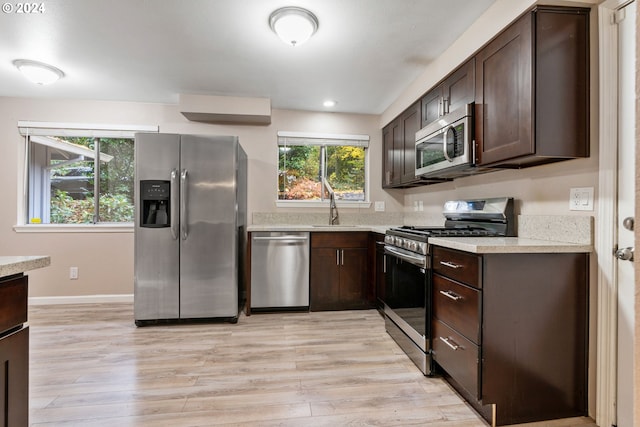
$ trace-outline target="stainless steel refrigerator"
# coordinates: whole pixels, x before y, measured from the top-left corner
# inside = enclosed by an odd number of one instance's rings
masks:
[[[246,245],[246,212],[247,158],[236,137],[138,133],[135,138],[135,251],[134,310],[135,323],[139,326],[164,321],[177,321],[189,319],[214,319],[236,322],[243,297],[244,256]]]

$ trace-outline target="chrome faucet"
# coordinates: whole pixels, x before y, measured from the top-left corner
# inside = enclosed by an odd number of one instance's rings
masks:
[[[325,178],[323,178],[323,183],[326,189],[329,193],[329,225],[339,225],[339,216],[336,204],[334,191]]]

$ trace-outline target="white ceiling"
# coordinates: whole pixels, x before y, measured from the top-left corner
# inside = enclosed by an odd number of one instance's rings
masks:
[[[326,98],[338,101],[334,111],[378,114],[384,111],[423,70],[428,63],[444,51],[494,0],[104,0],[46,0],[41,14],[0,13],[0,96],[37,97],[175,103],[179,93],[260,97],[270,97],[273,108],[308,110],[323,110],[322,103]],[[287,46],[269,29],[269,13],[282,6],[298,6],[310,9],[319,19],[319,30],[306,44],[296,47]],[[48,63],[63,70],[67,76],[53,85],[37,86],[25,80],[12,64],[13,59],[31,59]]]

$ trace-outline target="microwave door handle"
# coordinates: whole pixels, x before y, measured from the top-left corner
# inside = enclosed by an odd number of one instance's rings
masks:
[[[449,156],[447,150],[447,136],[450,130],[453,130],[453,126],[450,125],[444,130],[443,135],[443,154],[446,160],[450,162],[454,162],[453,161]]]

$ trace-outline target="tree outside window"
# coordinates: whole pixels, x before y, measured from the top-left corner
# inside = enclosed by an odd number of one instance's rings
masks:
[[[28,223],[73,224],[81,224],[105,222],[132,222],[134,209],[134,138],[57,137],[51,136],[32,136],[29,145],[29,196]]]
[[[325,135],[321,138],[314,138],[305,135],[283,136],[291,133],[279,133],[278,150],[278,200],[321,201],[328,197],[322,187],[322,178],[326,178],[329,184],[334,189],[336,200],[361,202],[366,200],[366,145],[362,140],[338,139],[329,138]]]

